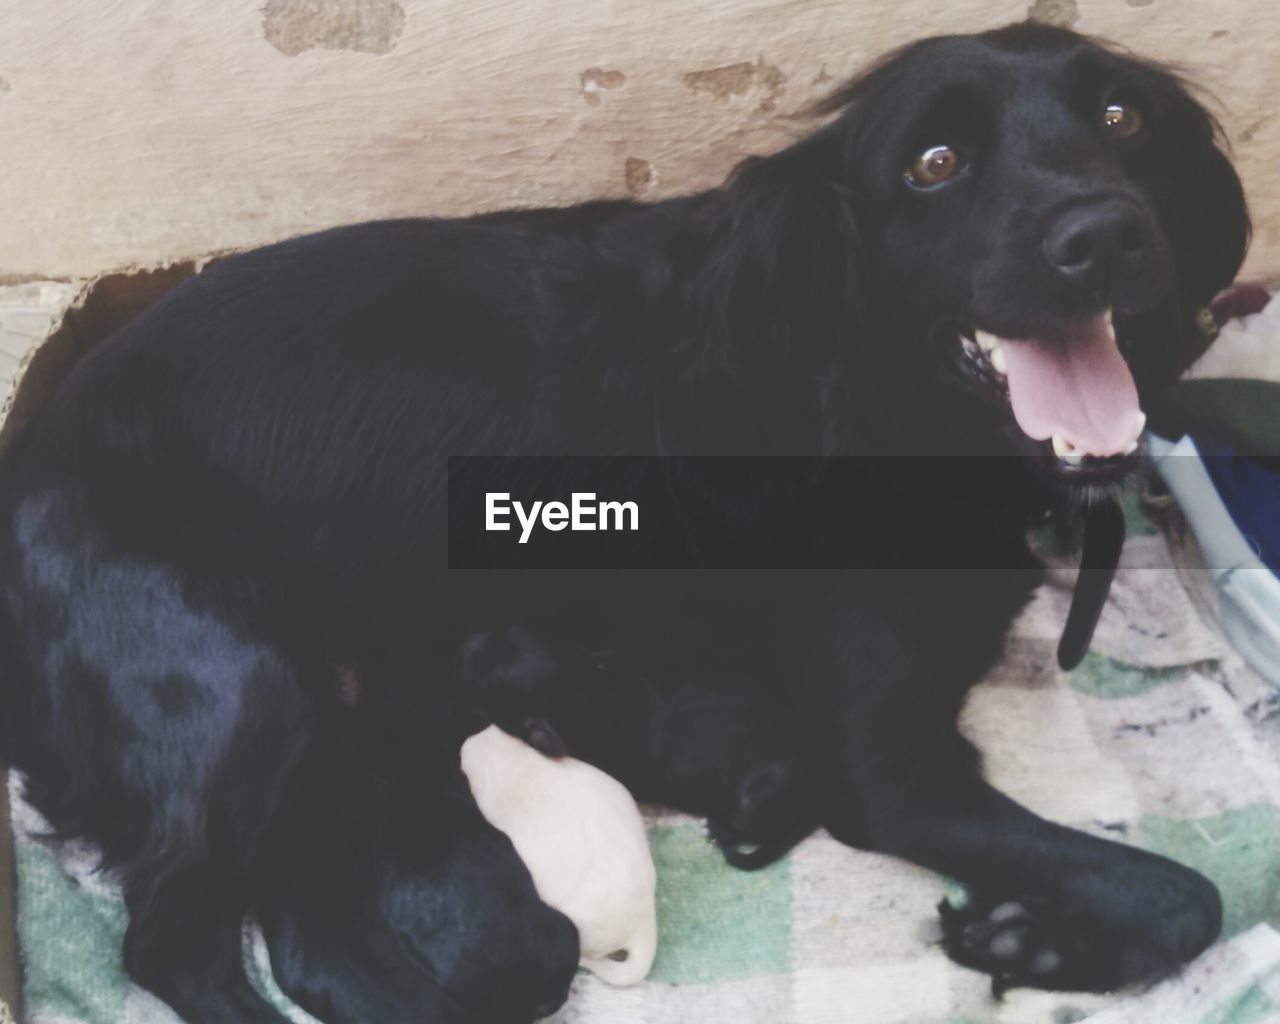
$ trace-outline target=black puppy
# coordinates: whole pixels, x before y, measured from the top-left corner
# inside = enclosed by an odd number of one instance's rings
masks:
[[[517,625],[504,630],[475,632],[464,640],[460,670],[463,684],[489,720],[552,758],[571,755],[594,764],[620,780],[639,801],[664,805],[707,818],[710,835],[731,865],[749,870],[768,866],[818,826],[818,777],[800,751],[800,738],[790,726],[786,709],[768,698],[690,681],[668,682],[663,690],[634,670],[628,670],[616,652],[576,648]]]
[[[560,1006],[580,955],[577,931],[565,916],[542,903],[510,840],[484,822],[456,765],[435,756],[446,744],[423,744],[435,725],[418,720],[412,707],[385,707],[347,733],[317,745],[300,766],[294,790],[277,823],[277,836],[262,864],[252,906],[267,943],[276,980],[284,992],[311,1014],[329,1022],[408,1024],[425,1020],[463,1024],[509,1024],[547,1016]]]
[[[195,1022],[280,1020],[246,985],[239,967],[239,922],[280,842],[303,758],[326,754],[314,709],[338,659],[366,668],[371,706],[423,689],[446,717],[448,667],[474,623],[548,620],[589,637],[600,618],[622,649],[678,652],[677,666],[728,655],[746,694],[766,693],[795,714],[822,766],[821,820],[840,839],[921,863],[967,883],[980,894],[951,929],[953,956],[1019,983],[1101,989],[1149,978],[1193,957],[1219,933],[1221,900],[1206,878],[1168,860],[1047,822],[987,786],[955,722],[967,691],[998,655],[1003,633],[1039,578],[1022,538],[1027,519],[1110,486],[1131,467],[1141,408],[1205,348],[1195,315],[1238,271],[1249,233],[1242,191],[1207,114],[1169,72],[1060,29],[1028,23],[984,34],[923,40],[891,56],[832,96],[828,122],[781,152],[746,162],[721,189],[651,204],[613,202],[451,221],[410,220],[342,228],[219,261],[87,354],[0,459],[0,737],[51,822],[98,842],[123,875],[131,916],[124,952],[129,973]],[[820,478],[782,458],[746,481],[715,465],[688,465],[661,516],[684,524],[678,564],[756,565],[779,537],[814,571],[552,573],[447,572],[449,455],[826,455]]]

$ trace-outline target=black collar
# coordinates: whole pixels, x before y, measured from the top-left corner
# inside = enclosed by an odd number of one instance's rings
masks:
[[[1067,618],[1058,647],[1058,663],[1063,670],[1071,670],[1079,664],[1087,652],[1104,605],[1117,567],[1125,537],[1125,523],[1122,510],[1116,500],[1107,498],[1090,504],[1085,511],[1085,528],[1081,563]]]

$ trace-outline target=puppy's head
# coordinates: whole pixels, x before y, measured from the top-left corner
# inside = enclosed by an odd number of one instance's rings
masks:
[[[564,742],[552,724],[562,711],[569,691],[566,660],[535,632],[522,626],[512,626],[503,630],[474,632],[464,638],[459,657],[459,675],[465,699],[478,707],[486,718],[507,732],[518,737],[549,757],[562,757],[567,753]]]
[[[622,667],[612,650],[581,647],[547,633],[516,625],[497,631],[476,631],[463,640],[458,670],[464,699],[476,707],[488,721],[547,756],[555,758],[571,755],[593,761],[608,749],[620,723],[626,731],[643,727],[630,721],[629,714],[645,691],[643,682]]]
[[[1121,472],[1141,429],[1143,404],[1186,369],[1209,341],[1196,317],[1217,291],[1231,282],[1243,258],[1250,228],[1240,183],[1219,147],[1215,122],[1172,72],[1065,30],[1027,23],[973,36],[939,37],[909,45],[845,86],[817,109],[835,117],[821,131],[775,157],[745,167],[729,186],[772,197],[780,223],[799,224],[811,236],[802,270],[775,267],[775,280],[802,305],[802,290],[821,280],[861,321],[842,372],[854,411],[887,450],[1032,454],[1062,479],[1103,479]]]

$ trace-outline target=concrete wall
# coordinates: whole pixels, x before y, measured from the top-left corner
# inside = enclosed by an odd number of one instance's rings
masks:
[[[0,58],[0,281],[74,277],[244,247],[322,226],[371,217],[427,213],[454,214],[517,204],[562,203],[599,195],[659,196],[713,185],[742,154],[776,149],[795,129],[785,117],[869,58],[920,34],[983,28],[1031,15],[1114,38],[1142,53],[1182,63],[1219,96],[1259,223],[1250,274],[1280,280],[1280,115],[1280,30],[1270,4],[1248,0],[1033,0],[809,0],[184,0],[12,0],[5,8]]]

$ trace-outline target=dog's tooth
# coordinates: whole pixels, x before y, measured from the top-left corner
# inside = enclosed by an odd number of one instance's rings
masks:
[[[985,352],[990,352],[1000,346],[1000,340],[995,335],[980,329],[975,329],[974,334],[975,339],[980,348]]]
[[[1070,461],[1073,457],[1077,460],[1082,457],[1075,446],[1063,437],[1059,435],[1053,435],[1051,443],[1054,453],[1060,458]]]
[[[1139,411],[1134,422],[1134,427],[1131,441],[1124,451],[1125,455],[1132,454],[1139,446],[1141,436],[1145,428],[1147,418],[1145,413]]]
[[[1007,359],[1004,350],[1000,345],[988,351],[988,357],[992,367],[998,374],[1005,375],[1007,372]]]
[[[1113,327],[1113,312],[1111,309],[1107,309],[1103,315],[1105,323],[1109,327]]]

